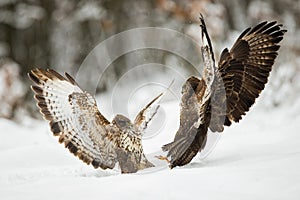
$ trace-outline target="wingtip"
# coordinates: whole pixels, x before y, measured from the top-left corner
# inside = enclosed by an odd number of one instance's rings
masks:
[[[201,23],[200,26],[203,25],[205,25],[204,17],[201,12],[200,14],[199,12],[199,19]]]
[[[65,75],[70,82],[74,85],[78,86],[77,82],[75,80],[71,75],[66,72],[65,71]]]
[[[155,102],[159,103],[162,99],[164,95],[168,92],[175,81],[175,79],[172,79],[171,83],[169,85],[165,90],[165,91],[162,92],[153,99],[146,107],[147,107],[154,103]]]
[[[39,85],[40,83],[40,81],[36,74],[36,69],[32,70],[29,72],[27,74],[30,80],[34,82],[35,84]]]
[[[275,25],[279,27],[282,28],[283,28],[284,25],[280,23],[280,24]],[[288,31],[287,29],[281,29],[280,31],[284,33]]]

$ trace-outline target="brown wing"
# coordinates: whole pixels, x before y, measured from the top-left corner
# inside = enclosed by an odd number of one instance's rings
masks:
[[[224,125],[230,126],[233,121],[238,122],[254,103],[256,99],[264,88],[268,80],[268,77],[278,53],[279,47],[278,43],[283,39],[283,36],[286,31],[281,28],[282,25],[279,25],[275,22],[263,22],[252,28],[246,29],[239,37],[229,52],[228,49],[224,49],[220,57],[220,60],[217,71],[217,77],[221,77],[220,82],[216,84],[217,86],[216,90],[223,90],[219,87],[225,88],[227,108],[225,113],[220,113],[221,117],[225,114],[223,122]],[[224,126],[213,124],[209,127],[214,131],[222,131]]]
[[[115,146],[117,134],[111,135],[114,131],[108,120],[104,118],[98,110],[95,100],[89,93],[82,91],[74,80],[70,75],[66,74],[66,78],[62,76],[53,70],[34,69],[28,74],[30,79],[38,86],[32,86],[32,89],[35,93],[35,97],[38,106],[45,119],[50,121],[51,130],[55,136],[59,136],[59,142],[65,144],[65,147],[69,149],[71,153],[78,157],[87,164],[92,164],[95,168],[100,167],[104,169],[109,168],[113,168],[116,162]]]

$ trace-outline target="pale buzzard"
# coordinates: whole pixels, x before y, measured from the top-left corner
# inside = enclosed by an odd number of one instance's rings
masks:
[[[81,89],[72,77],[66,73],[64,77],[51,69],[46,70],[42,69],[34,69],[28,74],[30,79],[37,85],[31,87],[35,94],[35,98],[42,114],[44,118],[50,122],[51,130],[55,136],[59,136],[59,142],[64,144],[66,148],[85,163],[92,164],[94,168],[113,169],[118,161],[122,173],[132,173],[142,169],[155,166],[148,161],[144,154],[142,146],[142,135],[148,124],[156,113],[159,107],[158,103],[162,97],[163,93],[159,95],[153,100],[142,110],[138,114],[133,123],[123,115],[116,115],[112,122],[108,121],[98,110],[94,97]]]

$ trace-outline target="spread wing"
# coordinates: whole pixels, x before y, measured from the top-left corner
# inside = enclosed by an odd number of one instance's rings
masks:
[[[28,74],[30,79],[37,85],[32,87],[32,89],[35,93],[35,99],[37,100],[37,104],[44,118],[50,122],[49,124],[54,135],[59,137],[59,142],[64,144],[67,149],[84,162],[88,164],[92,164],[95,168],[100,167],[104,169],[109,168],[113,168],[116,162],[116,155],[115,150],[117,133],[112,135],[113,129],[109,122],[98,110],[95,99],[88,93],[82,90],[71,76],[66,73],[66,77],[62,76],[55,71],[50,69],[46,70],[40,69],[34,69]]]
[[[156,97],[141,110],[137,115],[135,119],[134,124],[137,126],[141,133],[145,130],[150,122],[157,112],[160,106],[159,104],[161,100],[166,93],[170,88],[174,82],[174,80],[172,80],[170,84],[166,89],[165,91],[161,93]]]
[[[226,98],[226,113],[219,113],[219,115],[223,115],[224,118],[222,126],[218,128],[211,128],[214,127],[219,127],[214,124],[209,127],[215,131],[222,131],[224,125],[230,126],[232,122],[238,122],[254,103],[256,99],[264,88],[268,80],[268,77],[278,53],[279,47],[278,43],[283,39],[283,36],[286,31],[281,28],[282,25],[279,25],[275,22],[263,22],[252,28],[246,29],[239,37],[229,52],[227,48],[222,51],[217,71],[217,75],[224,84],[217,84],[217,88],[221,85],[225,88]],[[220,91],[220,88],[215,89]]]
[[[161,93],[156,97],[141,110],[137,115],[135,119],[134,124],[137,126],[141,133],[145,130],[152,119],[157,112],[159,108],[159,103],[162,98],[164,93]]]

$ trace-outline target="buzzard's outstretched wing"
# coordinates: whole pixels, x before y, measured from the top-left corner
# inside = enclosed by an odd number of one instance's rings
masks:
[[[118,134],[111,134],[113,128],[108,120],[104,118],[98,110],[95,99],[88,93],[82,90],[71,76],[66,73],[66,77],[62,76],[55,71],[50,69],[46,70],[40,69],[34,69],[28,74],[31,80],[36,83],[37,86],[32,86],[32,89],[35,93],[35,97],[38,106],[45,119],[50,121],[51,130],[55,136],[59,136],[59,142],[65,144],[65,147],[69,149],[71,153],[78,157],[87,164],[92,164],[95,168],[100,167],[104,169],[114,167],[116,162],[116,155],[115,150]]]
[[[160,106],[159,104],[161,100],[165,94],[170,88],[172,85],[174,81],[173,79],[172,81],[165,91],[161,93],[156,97],[141,110],[137,115],[135,119],[134,123],[139,129],[142,132],[146,129],[148,125],[157,112]]]
[[[268,77],[278,53],[279,47],[278,43],[283,39],[283,36],[286,31],[281,28],[282,25],[279,25],[275,22],[263,22],[252,28],[246,29],[239,37],[229,52],[227,48],[222,51],[217,71],[217,76],[220,77],[224,85],[226,96],[226,102],[227,106],[226,113],[220,113],[220,115],[224,115],[224,125],[230,126],[233,121],[238,122],[254,103],[256,99],[264,88],[268,80]],[[213,131],[223,131],[223,126],[221,126],[220,130],[213,128]],[[210,128],[216,127],[214,123]]]
[[[159,108],[159,103],[164,93],[161,93],[156,97],[141,110],[137,115],[134,122],[135,124],[139,129],[142,134],[154,116],[157,112]]]

